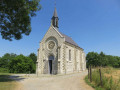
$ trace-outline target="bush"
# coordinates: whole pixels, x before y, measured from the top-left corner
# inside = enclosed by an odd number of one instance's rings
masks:
[[[31,61],[33,60],[28,57],[26,57],[22,55],[18,55],[18,56],[11,60],[9,64],[9,69],[10,73],[26,73],[30,71],[32,73],[36,72],[35,71],[35,65],[33,61]]]

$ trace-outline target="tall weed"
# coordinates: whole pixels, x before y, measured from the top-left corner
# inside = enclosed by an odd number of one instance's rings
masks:
[[[100,76],[99,71],[100,70],[96,69],[92,72],[92,82],[95,86],[104,88],[106,90],[120,90],[120,77],[119,80],[115,80],[111,75],[111,77],[107,77],[104,75],[105,73],[110,74],[114,72],[115,71],[114,68],[109,67],[107,68],[103,68],[101,69],[102,71],[101,75],[102,73],[102,85],[101,87],[100,80]]]

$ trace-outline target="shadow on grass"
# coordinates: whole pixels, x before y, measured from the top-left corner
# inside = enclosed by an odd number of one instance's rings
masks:
[[[19,81],[25,79],[19,76],[9,75],[8,75],[0,75],[0,82],[6,82]]]

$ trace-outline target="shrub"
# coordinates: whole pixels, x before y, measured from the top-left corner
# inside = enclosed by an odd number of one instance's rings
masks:
[[[18,56],[11,60],[9,64],[9,67],[10,73],[26,73],[30,71],[30,72],[34,73],[35,71],[35,65],[33,61],[31,61],[33,60],[28,57],[26,57],[22,55],[18,55]]]

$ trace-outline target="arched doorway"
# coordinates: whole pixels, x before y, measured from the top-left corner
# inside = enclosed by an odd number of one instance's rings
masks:
[[[54,57],[55,56],[51,55],[49,57],[49,70],[50,74],[52,74],[53,68],[53,63]]]

